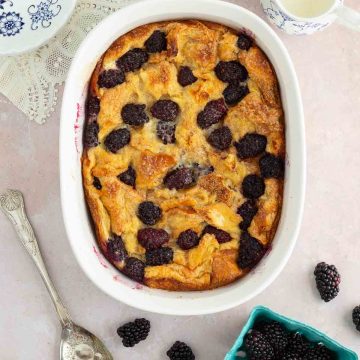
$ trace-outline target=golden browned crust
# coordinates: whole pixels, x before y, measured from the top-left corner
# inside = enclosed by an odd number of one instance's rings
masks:
[[[247,51],[241,50],[236,46],[237,36],[233,30],[222,25],[196,20],[162,22],[145,25],[135,29],[117,39],[98,62],[91,79],[89,93],[98,97],[102,103],[97,119],[99,126],[99,146],[84,150],[82,159],[83,179],[85,195],[95,227],[96,235],[102,251],[106,254],[106,244],[114,233],[122,237],[129,255],[144,260],[145,249],[137,242],[137,231],[144,226],[136,215],[138,205],[143,201],[150,200],[161,206],[163,217],[154,227],[165,228],[171,236],[169,244],[174,250],[174,259],[171,264],[146,267],[144,283],[151,287],[172,290],[206,290],[229,284],[247,273],[236,264],[239,246],[241,216],[236,213],[237,208],[246,201],[240,191],[242,180],[248,174],[259,173],[258,158],[241,161],[237,158],[235,148],[220,152],[211,147],[206,140],[206,131],[201,130],[196,123],[197,115],[209,101],[220,98],[226,85],[215,76],[214,69],[218,62],[237,60],[246,67],[249,74],[248,85],[250,92],[238,105],[229,108],[223,124],[230,128],[234,140],[238,140],[248,133],[255,132],[266,136],[268,140],[266,151],[281,157],[285,156],[285,144],[283,114],[276,75],[266,56],[255,44]],[[99,73],[105,69],[116,68],[115,61],[130,49],[142,46],[155,29],[165,31],[167,39],[167,50],[159,53],[150,54],[148,62],[139,70],[126,74],[126,82],[111,89],[99,88],[97,84]],[[283,180],[265,179],[266,191],[258,200],[259,210],[247,231],[265,245],[270,243],[275,233],[281,212]],[[121,107],[130,102],[144,103],[151,120],[141,128],[131,129],[131,143],[116,154],[109,153],[103,145],[104,138],[113,130],[124,125],[120,115]],[[155,101],[165,98],[177,102],[181,110],[177,123],[175,144],[164,145],[156,136],[156,121],[151,116],[148,110]],[[180,164],[195,163],[214,166],[215,171],[200,178],[195,186],[187,190],[175,191],[164,188],[162,181],[168,171]],[[178,249],[176,239],[181,232],[190,228],[200,234],[207,223],[226,231],[233,239],[229,242],[220,245],[213,235],[206,234],[202,237],[198,246],[188,251]],[[177,72],[181,66],[189,66],[198,80],[190,86],[182,87],[177,83]],[[119,181],[116,177],[130,165],[137,170],[136,189]],[[93,186],[93,177],[98,177],[103,185],[100,191]],[[124,263],[113,263],[121,271]]]

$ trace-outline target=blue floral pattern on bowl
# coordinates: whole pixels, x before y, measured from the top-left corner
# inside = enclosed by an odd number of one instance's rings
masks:
[[[39,27],[39,23],[44,28],[48,28],[51,24],[51,20],[59,14],[61,10],[61,5],[57,4],[59,0],[46,0],[41,2],[37,5],[33,5],[29,6],[28,11],[30,15],[31,22],[31,29],[36,31]]]
[[[4,12],[0,14],[0,34],[5,37],[15,36],[17,34],[21,31],[25,23],[23,22],[23,18],[21,17],[19,13],[13,12]]]

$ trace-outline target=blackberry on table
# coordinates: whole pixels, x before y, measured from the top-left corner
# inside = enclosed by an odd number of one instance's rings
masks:
[[[273,348],[276,355],[279,356],[284,353],[285,350],[288,345],[288,335],[286,331],[279,322],[275,321],[270,321],[272,322],[261,323],[256,327],[262,333]]]
[[[352,314],[352,318],[353,322],[356,327],[357,330],[360,331],[360,305],[354,308]]]
[[[131,186],[135,188],[136,178],[136,172],[130,165],[127,170],[119,174],[117,177],[119,180],[129,186]]]
[[[208,136],[207,140],[211,146],[212,145],[215,148],[219,150],[225,150],[229,148],[231,144],[232,140],[232,135],[230,130],[227,126],[223,126],[217,129],[216,129]]]
[[[157,133],[158,138],[162,141],[163,144],[170,144],[175,143],[176,139],[175,135],[176,129],[176,124],[162,121],[159,121],[157,125],[156,131]]]
[[[96,147],[99,143],[98,138],[99,126],[97,122],[90,122],[92,123],[87,123],[84,133],[84,147],[87,148]]]
[[[146,260],[146,264],[150,266],[157,266],[171,263],[173,259],[173,251],[171,248],[167,247],[163,247],[161,248],[152,250],[148,250],[145,254]]]
[[[157,30],[155,30],[149,38],[144,43],[146,51],[149,53],[155,53],[160,52],[167,49],[167,42],[166,35],[163,31]]]
[[[180,109],[179,105],[175,102],[171,100],[157,100],[152,106],[150,110],[151,114],[156,118],[163,121],[174,121],[179,114],[180,113]]]
[[[195,356],[192,350],[186,343],[178,341],[176,341],[166,353],[170,360],[195,360]]]
[[[129,103],[124,106],[121,111],[121,116],[124,122],[125,123],[129,125],[135,126],[139,126],[143,125],[149,121],[149,117],[147,115],[145,111],[146,105],[144,104],[139,104]]]
[[[160,207],[150,201],[145,201],[141,203],[140,203],[138,207],[138,211],[137,214],[139,218],[144,224],[149,225],[153,225],[160,219],[162,215],[162,211]]]
[[[223,98],[218,99],[210,101],[206,105],[202,111],[198,114],[197,119],[197,123],[200,128],[203,129],[209,128],[210,126],[215,124],[221,121],[226,115],[228,111]]]
[[[259,155],[265,151],[267,144],[267,139],[265,136],[255,133],[248,133],[242,138],[237,142],[234,143],[236,149],[238,158],[242,160],[249,158],[255,157]]]
[[[150,331],[150,322],[144,318],[140,318],[132,322],[129,322],[121,326],[117,330],[117,334],[122,338],[122,342],[125,347],[132,347],[142,341],[146,339]]]
[[[108,134],[106,138],[105,139],[104,144],[105,146],[110,152],[115,153],[122,148],[127,145],[130,141],[130,132],[129,130],[125,128],[121,128],[121,129],[114,130]]]
[[[175,189],[177,190],[187,188],[194,184],[195,183],[195,179],[193,171],[189,168],[183,167],[184,168],[179,168],[168,172],[163,181],[165,186],[169,189]]]
[[[258,208],[255,200],[246,200],[237,210],[237,214],[238,214],[242,217],[242,221],[240,224],[240,228],[243,230],[247,230],[251,224],[252,221],[254,217],[257,213],[258,212]]]
[[[130,278],[138,282],[142,283],[144,279],[145,265],[142,261],[134,257],[129,257],[126,261],[125,266],[123,270],[124,274],[128,276]]]
[[[146,51],[142,49],[138,48],[135,48],[130,50],[123,55],[118,59],[116,60],[116,64],[118,68],[126,73],[127,72],[131,72],[140,69],[143,64],[148,61],[148,57],[149,57]]]
[[[242,33],[238,35],[237,46],[242,50],[249,50],[252,45],[253,41],[249,36],[243,33]]]
[[[259,262],[266,252],[266,248],[255,238],[251,236],[248,232],[242,232],[240,239],[240,245],[238,258],[237,262],[239,267],[242,269],[252,268]]]
[[[246,352],[250,360],[273,360],[275,356],[273,348],[271,346],[262,333],[256,330],[250,330],[245,338],[245,346]]]
[[[191,229],[189,229],[180,233],[177,240],[177,244],[180,248],[184,250],[188,250],[198,245],[199,243],[199,237],[196,232]]]
[[[253,174],[249,175],[248,175],[243,179],[242,186],[242,193],[246,198],[251,199],[256,199],[260,197],[264,194],[265,190],[265,184],[262,178],[257,175]]]
[[[219,244],[225,243],[231,241],[231,235],[227,232],[223,230],[217,228],[211,225],[206,225],[204,229],[203,230],[202,235],[206,234],[210,234],[214,235]]]
[[[188,86],[197,81],[197,77],[195,77],[190,67],[186,66],[181,66],[183,67],[180,67],[177,78],[180,85],[184,87]]]
[[[128,255],[122,237],[118,235],[114,234],[112,238],[108,240],[107,247],[107,255],[110,260],[118,262],[122,261],[126,259]]]
[[[123,83],[125,80],[125,75],[123,71],[119,69],[110,69],[108,70],[104,70],[99,74],[97,83],[100,88],[112,88],[118,85]]]
[[[246,80],[248,76],[248,72],[247,72],[246,68],[237,61],[221,61],[216,65],[215,69],[215,73],[219,80],[220,80],[226,83],[241,82]]]
[[[265,178],[275,178],[279,179],[284,177],[284,168],[285,168],[283,159],[274,155],[267,153],[259,160],[259,164],[261,175]]]
[[[102,186],[99,178],[94,176],[93,179],[93,185],[97,190],[101,190],[102,188]]]
[[[339,292],[339,285],[341,281],[341,277],[337,269],[334,265],[329,265],[324,262],[320,262],[316,267],[314,273],[315,277],[316,285],[321,297],[325,302],[329,302],[337,296]]]
[[[137,238],[139,242],[145,249],[149,250],[153,250],[159,248],[164,244],[169,241],[170,237],[168,233],[164,230],[163,229],[147,228],[143,228],[145,229],[140,229],[137,234]]]

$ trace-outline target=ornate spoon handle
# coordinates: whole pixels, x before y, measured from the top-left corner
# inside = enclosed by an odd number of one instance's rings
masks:
[[[63,327],[72,327],[72,321],[57,292],[49,276],[42,258],[34,232],[28,219],[25,212],[23,196],[19,190],[9,190],[5,193],[0,195],[0,207],[12,223],[23,245],[36,265],[40,273],[50,295],[52,299],[60,320]]]

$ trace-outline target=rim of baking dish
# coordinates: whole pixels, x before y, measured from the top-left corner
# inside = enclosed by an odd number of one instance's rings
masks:
[[[62,212],[67,235],[76,258],[86,275],[103,291],[117,300],[140,309],[163,314],[180,315],[198,315],[218,312],[235,307],[249,300],[261,292],[272,283],[285,266],[294,248],[299,231],[304,205],[306,170],[305,135],[303,109],[298,80],[290,57],[285,47],[277,35],[261,18],[240,6],[216,0],[194,0],[190,1],[176,0],[148,0],[130,5],[109,16],[90,32],[79,48],[73,60],[66,82],[63,98],[60,129],[60,180]],[[81,169],[81,137],[83,122],[83,106],[86,95],[88,81],[97,61],[115,39],[132,29],[147,23],[165,20],[187,19],[211,20],[235,29],[249,29],[255,37],[256,41],[269,58],[278,76],[285,115],[286,133],[286,168],[283,207],[280,222],[269,253],[251,273],[239,280],[218,289],[194,292],[174,292],[150,288],[137,284],[119,273],[99,252],[87,210],[83,192]]]

